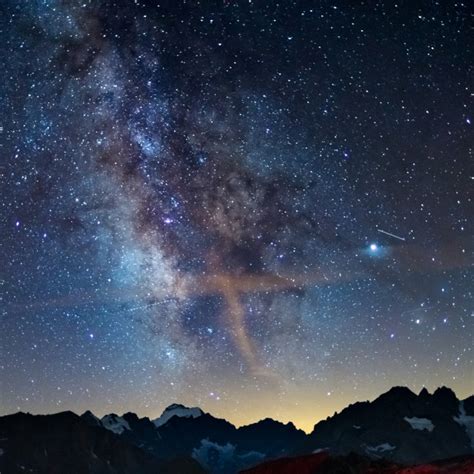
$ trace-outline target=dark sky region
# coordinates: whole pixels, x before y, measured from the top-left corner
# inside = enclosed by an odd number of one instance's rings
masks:
[[[393,385],[407,385],[415,391],[447,384],[462,398],[473,392],[472,203],[473,168],[472,153],[472,5],[466,1],[296,1],[232,0],[180,1],[2,0],[0,7],[0,182],[1,414],[22,410],[37,413],[91,409],[97,414],[130,411],[155,418],[172,401],[195,405],[240,425],[267,416],[294,423],[305,429],[349,403],[372,398]]]

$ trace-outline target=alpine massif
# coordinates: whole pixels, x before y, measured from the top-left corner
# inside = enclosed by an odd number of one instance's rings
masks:
[[[402,472],[403,466],[433,463],[428,472],[471,472],[474,456],[474,395],[461,402],[450,388],[443,387],[430,394],[425,388],[417,395],[405,387],[395,387],[371,402],[358,402],[329,418],[316,424],[309,436],[294,426],[269,419],[238,428],[226,420],[217,418],[196,407],[189,408],[176,404],[169,406],[158,419],[139,418],[135,413],[111,414],[99,418],[89,411],[80,416],[68,411],[52,415],[35,415],[19,413],[0,418],[0,472],[5,474],[18,472],[87,474],[209,473],[218,474],[232,474],[249,468],[251,472],[359,472]]]

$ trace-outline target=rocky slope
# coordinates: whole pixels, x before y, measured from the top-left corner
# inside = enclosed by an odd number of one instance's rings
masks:
[[[472,434],[474,418],[474,404],[471,397],[463,402],[458,400],[453,392],[445,387],[439,388],[431,395],[425,388],[417,395],[404,387],[395,387],[372,402],[361,402],[351,405],[332,417],[318,423],[311,434],[296,451],[302,453],[312,452],[318,449],[328,449],[332,454],[345,455],[351,452],[375,458],[382,458],[405,464],[427,463],[436,460],[466,455],[474,453]]]
[[[285,458],[264,463],[259,466],[240,472],[244,474],[362,474],[472,474],[474,470],[474,457],[456,458],[445,461],[407,467],[383,460],[375,460],[353,454],[346,456],[330,456],[327,452],[291,458]]]
[[[20,413],[0,418],[0,472],[3,474],[27,472],[38,474],[145,474],[167,473],[200,474],[205,472],[193,458],[187,458],[163,460],[152,456],[108,430],[98,425],[93,426],[80,417],[71,412],[64,412],[58,414],[45,416]]]

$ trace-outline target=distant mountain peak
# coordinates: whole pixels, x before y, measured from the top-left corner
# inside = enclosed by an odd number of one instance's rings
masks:
[[[404,386],[395,386],[380,396],[379,398],[390,396],[401,397],[415,397],[416,395],[415,393],[411,391],[408,387]]]
[[[423,387],[418,396],[424,398],[428,397],[430,394],[426,387]]]
[[[440,386],[442,387],[437,388],[433,394],[433,396],[440,396],[452,398],[456,398],[456,396],[453,390],[445,386]]]
[[[124,418],[119,416],[115,414],[110,414],[104,416],[101,420],[102,426],[107,429],[117,434],[122,434],[126,430],[130,431],[130,427],[128,422]]]
[[[244,430],[251,429],[255,427],[262,428],[282,430],[286,430],[298,432],[302,432],[302,430],[297,429],[293,422],[290,421],[286,423],[269,417],[267,417],[257,422],[251,423],[249,425],[245,425],[240,428]]]
[[[91,425],[101,425],[101,423],[100,419],[96,416],[89,410],[86,410],[81,416],[81,418],[88,422]]]
[[[187,407],[181,404],[174,403],[168,406],[163,412],[161,416],[153,421],[153,422],[157,428],[167,423],[170,419],[174,417],[189,418],[196,418],[201,416],[205,413],[198,407]]]
[[[171,404],[167,407],[166,407],[164,411],[170,411],[180,409],[188,409],[191,407],[188,407],[182,404],[176,403],[172,403],[174,404]]]

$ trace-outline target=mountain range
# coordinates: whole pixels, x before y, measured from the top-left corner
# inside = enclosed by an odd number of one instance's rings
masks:
[[[373,401],[358,402],[316,424],[308,435],[291,424],[267,419],[245,426],[237,427],[196,407],[190,408],[177,404],[170,405],[158,419],[140,418],[135,413],[110,414],[98,419],[90,410],[79,416],[71,412],[48,415],[35,415],[20,413],[0,417],[0,472],[4,474],[22,472],[46,473],[95,474],[201,473],[230,474],[247,469],[254,473],[267,472],[401,472],[402,467],[429,463],[456,458],[456,460],[431,465],[431,472],[474,472],[474,396],[460,401],[450,388],[442,387],[431,394],[424,388],[418,395],[404,387],[394,387]],[[452,466],[472,470],[453,470]],[[347,471],[344,466],[357,466]]]

